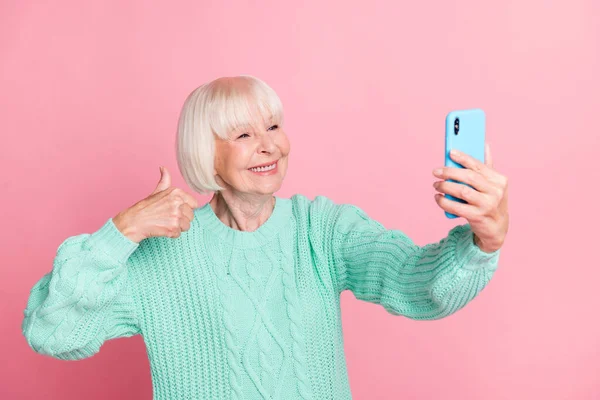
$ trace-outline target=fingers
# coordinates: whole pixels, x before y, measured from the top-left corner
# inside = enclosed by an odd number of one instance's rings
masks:
[[[433,183],[433,187],[440,192],[448,194],[466,201],[470,204],[478,206],[483,204],[485,200],[484,194],[464,184],[447,181],[437,181]]]
[[[465,183],[480,192],[487,192],[491,190],[490,183],[481,175],[470,169],[450,167],[443,167],[433,172],[434,175],[439,178],[445,180],[451,179],[456,181]]]
[[[467,169],[475,172],[481,175],[490,182],[496,185],[501,185],[503,176],[497,171],[493,167],[491,152],[489,145],[486,142],[485,149],[485,164],[468,154],[456,150],[458,154],[456,156],[451,152],[450,156],[453,160]]]
[[[454,149],[450,152],[450,156],[454,161],[468,169],[472,170],[484,176],[488,177],[490,173],[490,167],[482,162],[466,153],[460,151],[456,149]]]
[[[171,195],[177,195],[183,198],[184,202],[188,203],[192,208],[197,208],[198,204],[197,200],[192,196],[184,191],[176,187],[171,187],[171,177],[169,172],[167,168],[161,166],[160,169],[161,174],[160,179],[155,189],[150,195],[156,195],[158,199]]]
[[[498,213],[502,208],[501,204],[505,200],[508,183],[508,178],[494,170],[490,147],[486,142],[485,147],[485,159],[484,163],[465,153],[459,151],[450,153],[450,158],[465,168],[445,167],[434,170],[433,175],[444,180],[440,182],[434,182],[433,186],[441,193],[435,193],[435,199],[439,207],[452,214],[466,218],[471,223],[477,224],[485,220],[496,221]],[[443,193],[466,202],[465,203],[446,197]]]
[[[177,187],[170,187],[170,188],[161,192],[155,194],[159,200],[166,197],[179,197],[193,209],[198,208],[198,202],[193,196],[181,189]]]
[[[194,217],[194,213],[192,208],[189,204],[185,203],[183,203],[180,207],[184,216],[187,220],[191,222],[192,221]]]
[[[439,207],[448,212],[467,219],[474,219],[477,215],[478,208],[476,206],[462,203],[450,199],[439,193],[436,193],[434,197]]]
[[[177,195],[181,196],[188,205],[193,209],[198,208],[198,202],[193,196],[186,192],[180,189],[176,189]]]
[[[191,225],[191,221],[186,217],[185,218],[181,218],[180,221],[179,227],[180,229],[180,233],[189,230]]]
[[[191,223],[194,217],[194,213],[192,209],[188,203],[182,202],[176,208],[181,211],[181,214],[174,218],[171,218],[170,226],[167,230],[167,237],[174,238],[179,238],[182,232],[188,231],[191,227]]]

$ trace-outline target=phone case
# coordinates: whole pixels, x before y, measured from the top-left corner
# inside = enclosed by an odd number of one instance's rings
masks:
[[[457,149],[462,152],[468,154],[482,162],[485,160],[485,114],[483,110],[479,109],[471,109],[467,110],[458,110],[450,112],[446,117],[445,140],[445,167],[466,168],[450,159],[450,150]],[[462,199],[457,198],[446,193],[444,197],[463,203],[468,203]],[[445,211],[447,218],[457,218],[457,215]],[[458,119],[458,133],[455,132],[455,120]],[[448,181],[463,184],[467,184],[449,178]]]

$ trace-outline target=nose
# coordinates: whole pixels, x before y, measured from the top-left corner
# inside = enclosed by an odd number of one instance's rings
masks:
[[[266,134],[261,135],[261,140],[259,150],[262,153],[271,153],[275,150],[276,146],[275,142],[271,135],[268,133],[264,133]]]

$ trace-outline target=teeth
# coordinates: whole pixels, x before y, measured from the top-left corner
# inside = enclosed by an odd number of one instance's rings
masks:
[[[275,168],[276,164],[276,163],[273,164],[268,166],[256,168],[251,168],[252,171],[257,172],[262,172],[271,170]]]

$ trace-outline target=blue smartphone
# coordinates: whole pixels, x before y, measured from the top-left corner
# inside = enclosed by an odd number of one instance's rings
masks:
[[[485,156],[485,114],[483,110],[479,109],[470,109],[466,110],[457,110],[449,112],[446,117],[445,140],[445,167],[466,168],[451,159],[450,152],[453,149],[457,149],[484,163]],[[462,199],[457,198],[446,193],[444,197],[463,203],[468,203]],[[457,215],[445,211],[445,215],[449,218],[457,218]],[[449,178],[448,181],[467,185],[466,184]]]

